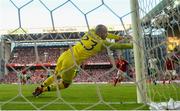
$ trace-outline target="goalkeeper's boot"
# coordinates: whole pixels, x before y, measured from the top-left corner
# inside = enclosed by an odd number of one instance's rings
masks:
[[[37,87],[33,93],[32,92],[33,96],[35,96],[36,97],[43,93],[43,91],[44,91],[42,86],[38,87]]]

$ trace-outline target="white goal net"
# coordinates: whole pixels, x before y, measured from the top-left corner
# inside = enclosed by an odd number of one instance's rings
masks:
[[[180,41],[179,36],[180,38],[180,15],[179,17],[180,9],[180,1],[176,0],[148,0],[150,1],[143,0],[139,0],[139,4],[140,8],[139,8],[141,16],[141,23],[144,42],[145,50],[145,68],[148,82],[147,86],[149,98],[152,103],[150,103],[150,105],[152,109],[178,109],[180,108],[179,101],[179,79],[180,74],[179,69],[179,57],[180,49],[179,45]],[[152,87],[151,83],[155,85],[155,87]],[[172,93],[169,92],[174,92]]]
[[[86,1],[82,0],[20,0],[2,0],[0,7],[1,26],[0,30],[0,96],[0,109],[5,110],[15,109],[38,110],[91,110],[97,109],[104,110],[124,110],[128,109],[132,110],[145,109],[180,109],[180,70],[179,66],[180,46],[180,1],[178,0],[89,0]],[[80,65],[74,64],[77,68],[78,76],[73,79],[73,83],[69,88],[62,90],[57,89],[55,92],[47,92],[37,98],[31,96],[34,89],[53,73],[55,68],[58,57],[65,51],[72,48],[83,36],[89,30],[95,28],[97,24],[102,24],[106,25],[110,33],[126,38],[132,36],[133,39],[129,41],[125,40],[122,41],[108,40],[110,42],[116,42],[120,44],[125,43],[133,43],[133,49],[117,50],[110,50],[110,47],[85,61]],[[121,65],[127,62],[129,66],[124,70],[117,67],[117,60],[124,61]],[[118,79],[116,86],[114,84],[119,70],[122,74]],[[59,81],[57,77],[56,83]]]

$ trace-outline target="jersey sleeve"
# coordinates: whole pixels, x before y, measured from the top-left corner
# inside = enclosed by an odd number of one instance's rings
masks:
[[[124,38],[120,36],[114,34],[108,33],[107,38],[111,39],[120,40]]]
[[[133,48],[133,44],[131,43],[112,43],[105,40],[104,42],[103,40],[103,44],[106,46],[110,46],[111,51],[112,50],[117,49],[132,49]]]

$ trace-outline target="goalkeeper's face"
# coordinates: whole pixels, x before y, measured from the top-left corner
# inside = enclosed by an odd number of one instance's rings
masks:
[[[99,36],[104,40],[106,39],[107,35],[107,30],[105,30],[101,32]]]
[[[108,33],[106,26],[102,25],[98,25],[98,27],[97,25],[95,30],[96,34],[104,40],[105,40],[107,36],[107,31]]]

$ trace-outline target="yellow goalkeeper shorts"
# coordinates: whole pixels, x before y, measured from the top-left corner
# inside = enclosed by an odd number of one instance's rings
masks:
[[[55,74],[60,75],[64,82],[69,83],[71,83],[74,77],[75,77],[75,73],[76,67],[74,63],[75,59],[74,61],[73,58],[72,54],[70,50],[66,51],[58,58],[57,64],[55,70]]]

